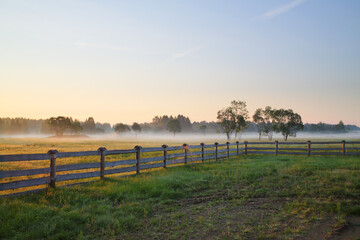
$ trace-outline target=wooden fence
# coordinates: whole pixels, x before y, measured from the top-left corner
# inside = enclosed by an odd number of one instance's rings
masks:
[[[100,177],[101,180],[106,176],[116,174],[117,176],[127,174],[140,174],[141,171],[149,171],[149,169],[164,168],[182,164],[199,163],[210,160],[218,161],[219,159],[228,158],[232,156],[255,154],[270,154],[276,156],[285,154],[292,155],[337,155],[341,156],[352,155],[360,155],[359,147],[360,141],[314,142],[309,141],[305,142],[241,142],[220,144],[219,143],[194,145],[170,146],[164,145],[161,147],[143,148],[135,145],[134,149],[124,150],[107,150],[104,146],[95,151],[69,152],[59,152],[56,150],[51,150],[44,154],[0,155],[0,162],[13,163],[18,166],[17,162],[32,162],[31,166],[37,166],[38,161],[46,161],[49,167],[0,171],[0,195],[3,196],[46,189],[58,185],[70,185],[76,183],[81,179],[87,181]],[[98,160],[95,162],[90,162],[58,165],[56,160],[60,159],[86,157],[95,155]],[[130,159],[113,160],[112,156],[119,156],[121,155],[130,157]],[[158,156],[149,156],[149,154],[156,155]]]

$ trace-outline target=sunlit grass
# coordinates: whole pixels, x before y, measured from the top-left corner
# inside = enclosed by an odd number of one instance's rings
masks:
[[[57,189],[31,195],[14,198],[0,198],[0,235],[4,239],[14,238],[25,239],[51,238],[56,239],[96,239],[100,238],[113,239],[144,239],[205,238],[211,232],[220,238],[270,238],[275,236],[279,238],[293,238],[306,234],[312,224],[325,218],[333,218],[336,223],[333,228],[344,226],[346,215],[353,214],[360,215],[360,157],[325,157],[259,156],[239,157],[221,161],[166,169],[123,178],[108,178],[103,182],[99,181],[84,185]],[[257,207],[253,208],[252,201]]]

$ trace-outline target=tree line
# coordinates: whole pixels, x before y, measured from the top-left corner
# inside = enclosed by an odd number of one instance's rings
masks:
[[[259,139],[266,137],[270,140],[272,140],[274,133],[281,133],[286,141],[290,137],[295,137],[298,131],[302,131],[318,133],[358,131],[360,128],[354,125],[346,125],[341,121],[335,125],[323,123],[313,124],[303,124],[300,115],[296,113],[291,109],[274,109],[269,106],[263,108],[258,108],[251,117],[247,109],[246,102],[233,100],[229,106],[217,112],[217,121],[207,122],[208,121],[193,122],[187,117],[183,115],[171,116],[166,115],[154,117],[151,122],[145,123],[139,123],[135,122],[132,124],[119,123],[112,125],[109,123],[100,123],[95,121],[93,117],[89,117],[84,122],[68,117],[60,116],[51,118],[44,120],[39,120],[20,118],[0,118],[0,134],[54,134],[60,136],[67,134],[79,135],[82,134],[92,134],[117,133],[122,136],[125,133],[133,133],[137,135],[143,132],[150,133],[158,133],[169,132],[175,135],[180,132],[185,133],[199,133],[204,135],[218,133],[225,133],[229,140],[232,136],[236,139],[244,132],[258,132]]]

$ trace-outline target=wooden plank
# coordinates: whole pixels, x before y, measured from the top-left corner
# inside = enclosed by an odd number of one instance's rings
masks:
[[[164,156],[160,156],[158,157],[153,157],[145,158],[141,158],[140,162],[142,163],[153,162],[158,161],[162,161],[164,160]]]
[[[50,173],[50,168],[40,168],[36,169],[30,169],[18,170],[0,171],[0,178],[12,177],[23,176],[27,176],[41,174],[45,174]]]
[[[117,161],[105,162],[105,167],[112,167],[122,165],[136,164],[137,162],[137,160],[135,159],[130,159],[128,160],[121,160]],[[106,175],[106,170],[105,173]]]
[[[279,142],[279,145],[307,145],[307,142]]]
[[[96,177],[99,177],[100,175],[100,171],[95,171],[97,172],[91,172],[79,173],[67,174],[57,175],[56,178],[56,182],[71,180],[80,179]]]
[[[56,171],[58,172],[65,171],[76,170],[87,169],[96,168],[100,168],[100,163],[98,162],[96,163],[85,163],[75,164],[61,165],[57,165],[56,167]]]
[[[360,152],[346,152],[346,155],[360,155]]]
[[[25,161],[42,160],[50,160],[50,157],[52,157],[48,154],[17,154],[15,155],[0,155],[0,162],[4,162],[21,161]]]
[[[354,147],[346,147],[347,152],[349,150],[360,150],[360,148]],[[348,143],[347,142],[347,144],[348,144]]]
[[[311,142],[311,144],[342,144],[342,142]]]
[[[122,154],[136,153],[136,150],[134,149],[130,149],[128,150],[109,150],[105,151],[105,155],[109,155]]]
[[[161,161],[161,163],[145,164],[141,165],[140,168],[141,170],[145,169],[156,168],[163,167],[163,163]]]
[[[278,152],[279,155],[307,155],[307,152]]]
[[[161,147],[154,147],[150,148],[142,148],[141,151],[142,153],[149,152],[156,152],[161,151],[161,153],[164,149]]]
[[[185,153],[184,152],[182,153],[170,154],[166,157],[169,159],[171,158],[184,157]]]
[[[22,180],[10,182],[4,183],[0,183],[0,191],[12,189],[22,188],[24,187],[35,186],[39,185],[48,184],[50,181],[50,177],[42,177],[40,178],[36,178],[32,179]]]
[[[346,141],[346,144],[360,144],[360,141],[348,141],[350,142]]]
[[[56,154],[56,158],[63,158],[74,157],[89,156],[93,156],[100,155],[100,152],[98,151],[85,151],[81,152],[64,152],[58,153]]]
[[[249,151],[246,153],[251,154],[275,154],[275,151],[271,152],[267,151]]]
[[[327,150],[334,151],[335,150],[342,151],[342,148],[311,148],[312,151],[324,151],[322,150],[327,151]],[[345,149],[348,150],[348,148]]]
[[[31,190],[27,190],[19,192],[6,194],[0,195],[0,198],[5,197],[16,197],[29,194],[34,193],[40,192],[46,190],[47,188],[47,187],[45,188],[35,189]]]
[[[246,144],[251,145],[249,144],[254,145],[260,145],[265,144],[263,145],[267,144],[270,144],[275,145],[275,142],[249,142]],[[239,144],[240,146],[240,143]]]
[[[105,176],[107,175],[120,173],[131,172],[136,171],[136,166],[132,166],[134,167],[130,167],[118,168],[105,170]]]
[[[173,147],[168,147],[167,149],[168,151],[177,150],[183,149],[183,146],[171,146]]]
[[[218,150],[218,154],[219,153],[227,152],[227,149],[222,149]]]
[[[185,159],[172,159],[174,160],[169,160],[167,161],[167,165],[175,164],[184,163],[185,161]]]
[[[306,148],[279,148],[280,151],[284,150],[293,151],[306,151],[307,153],[308,149]]]
[[[218,158],[226,158],[227,156],[227,154],[222,154],[218,155]]]
[[[188,149],[200,149],[203,147],[200,145],[188,145]]]
[[[251,150],[275,150],[275,148],[274,147],[270,148],[272,147],[249,147],[246,149]]]

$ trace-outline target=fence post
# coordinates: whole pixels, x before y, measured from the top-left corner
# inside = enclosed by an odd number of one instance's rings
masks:
[[[229,153],[229,146],[230,142],[226,142],[227,146],[227,156],[228,160],[230,156]]]
[[[239,141],[236,141],[237,147],[237,157],[239,154]]]
[[[136,162],[137,160],[136,167],[136,174],[139,174],[140,172],[140,154],[142,147],[140,146],[135,146],[134,148],[136,151]]]
[[[187,149],[188,145],[185,143],[183,144],[184,150],[184,154],[185,154],[184,158],[185,162],[185,166],[187,163]]]
[[[215,142],[215,160],[218,161],[218,142]]]
[[[279,143],[276,139],[275,144],[275,153],[277,157],[278,155],[278,143]]]
[[[165,150],[163,150],[163,154],[164,158],[163,163],[164,164],[163,167],[166,168],[167,154],[167,150],[168,146],[164,144],[163,146],[162,144],[162,148]]]
[[[56,186],[56,154],[59,152],[56,150],[50,150],[49,149],[48,154],[51,155],[50,164],[50,181],[49,186],[53,188],[57,187]]]
[[[202,162],[204,162],[204,146],[205,144],[204,143],[200,143],[201,147],[201,154]]]
[[[307,156],[309,157],[311,154],[311,141],[307,141]]]
[[[345,156],[346,154],[346,144],[345,140],[342,140],[342,156]]]
[[[104,180],[104,177],[105,173],[104,175],[105,163],[105,151],[108,150],[104,147],[100,147],[99,149],[98,147],[98,151],[100,151],[100,178],[102,180]]]
[[[247,155],[247,152],[248,148],[247,150],[248,146],[247,148],[248,141],[245,141],[244,144],[244,154]]]

